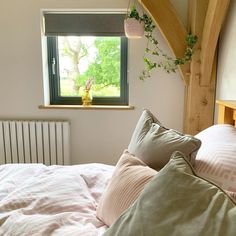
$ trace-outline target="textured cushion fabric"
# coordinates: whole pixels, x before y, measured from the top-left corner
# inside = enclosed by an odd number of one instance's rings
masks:
[[[146,134],[149,130],[153,123],[156,123],[160,125],[160,126],[162,125],[159,121],[149,110],[145,109],[144,109],[137,123],[130,142],[128,150],[135,150],[140,141],[140,136],[145,136]]]
[[[192,136],[182,134],[172,129],[168,129],[162,126],[158,120],[154,119],[152,114],[148,111],[144,110],[136,126],[131,139],[128,149],[129,152],[138,157],[143,161],[149,166],[157,170],[160,170],[168,162],[171,155],[174,151],[181,151],[190,158],[192,154],[198,150],[201,144],[200,140]]]
[[[117,164],[114,172],[112,176],[111,180],[102,196],[97,209],[97,217],[109,226],[135,201],[144,187],[158,172],[148,167],[147,165],[137,158],[128,153],[128,151],[124,151],[124,152]]]
[[[236,208],[234,202],[230,199],[226,193],[216,186],[205,180],[196,176],[190,164],[181,152],[175,152],[169,162],[146,186],[134,204],[120,216],[116,222],[105,232],[104,236],[118,236],[122,235],[137,236],[166,235],[197,236],[222,236],[231,236],[235,235],[236,229]]]
[[[232,192],[231,196],[235,197],[236,187],[236,127],[229,125],[215,125],[208,128],[196,135],[196,137],[202,141],[202,145],[197,154],[195,164],[196,173],[200,176],[211,181],[215,183],[225,190]]]

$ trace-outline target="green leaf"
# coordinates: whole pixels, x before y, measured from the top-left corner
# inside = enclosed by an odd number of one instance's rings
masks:
[[[138,20],[140,20],[140,17],[138,12],[135,6],[133,5],[130,10],[130,11],[128,15],[129,18],[134,18]]]
[[[162,68],[168,73],[172,72],[176,72],[177,66],[185,64],[187,61],[191,60],[194,51],[193,49],[198,40],[197,36],[190,33],[186,36],[186,42],[187,46],[184,53],[183,57],[179,58],[175,58],[175,59],[169,56],[165,53],[158,46],[159,42],[158,41],[154,36],[153,38],[153,30],[155,29],[155,25],[153,22],[151,17],[150,17],[145,13],[141,16],[139,16],[139,20],[143,22],[144,23],[145,35],[146,39],[147,37],[148,44],[149,46],[144,51],[150,55],[152,55],[158,57],[160,56],[163,60],[157,63],[156,62],[152,62],[149,58],[145,57],[143,58],[145,65],[145,69],[140,77],[143,80],[149,77],[150,77],[150,71],[155,68]],[[136,9],[133,9],[133,14],[134,14]],[[152,46],[149,45],[150,42]]]

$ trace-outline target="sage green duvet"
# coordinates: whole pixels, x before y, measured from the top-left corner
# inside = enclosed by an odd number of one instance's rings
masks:
[[[145,188],[137,200],[107,231],[104,236],[184,236],[236,236],[236,207],[234,202],[230,199],[226,193],[216,186],[211,183],[196,176],[191,166],[181,152],[175,152],[169,162],[154,178]]]

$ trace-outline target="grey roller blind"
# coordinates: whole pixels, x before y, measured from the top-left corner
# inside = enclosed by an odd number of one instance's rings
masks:
[[[65,36],[69,35],[84,36],[124,36],[124,24],[125,14],[102,14],[98,13],[93,14],[89,13],[90,14],[66,13],[44,13],[45,31],[45,36]]]

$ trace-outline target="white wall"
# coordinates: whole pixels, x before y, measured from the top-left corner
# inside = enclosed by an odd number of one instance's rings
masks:
[[[217,77],[218,75],[217,90],[217,99],[232,100],[236,100],[236,46],[235,41],[236,43],[236,1],[231,1],[226,19],[221,33],[219,51],[218,66],[218,70]]]
[[[0,96],[0,118],[19,118],[68,119],[71,123],[71,140],[72,160],[74,164],[92,162],[115,163],[124,149],[128,144],[133,130],[142,108],[149,108],[166,126],[182,131],[184,100],[184,86],[178,73],[169,75],[162,71],[153,73],[153,78],[144,82],[138,79],[139,74],[143,67],[142,55],[146,44],[145,40],[134,40],[129,42],[129,69],[130,97],[130,104],[135,106],[135,110],[124,111],[118,110],[40,110],[37,106],[44,103],[43,84],[42,59],[40,29],[40,9],[52,9],[115,8],[127,8],[128,0],[59,0],[39,0],[35,1],[29,0],[16,1],[10,0],[1,0],[0,17]],[[169,50],[159,32],[157,33],[159,39],[165,50]]]

